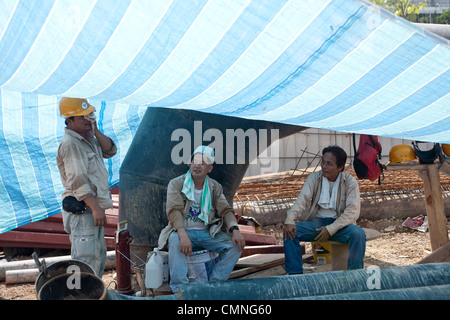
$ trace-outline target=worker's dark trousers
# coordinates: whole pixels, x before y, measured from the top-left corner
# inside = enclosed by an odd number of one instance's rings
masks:
[[[303,268],[302,255],[300,241],[309,242],[314,242],[319,233],[318,228],[329,225],[336,220],[333,218],[315,218],[311,220],[295,223],[297,228],[295,238],[292,240],[288,237],[284,239],[285,265],[286,273],[291,274],[296,274],[303,273]],[[332,241],[348,244],[349,248],[348,266],[347,270],[356,269],[362,269],[364,265],[363,261],[364,259],[366,244],[366,236],[363,229],[355,225],[351,224],[336,232],[336,233],[328,239]]]

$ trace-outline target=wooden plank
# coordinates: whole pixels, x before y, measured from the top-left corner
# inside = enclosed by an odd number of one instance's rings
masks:
[[[249,267],[236,270],[233,271],[230,275],[230,279],[239,277],[252,273],[266,269],[274,267],[280,265],[284,263],[284,261],[279,260],[271,263],[269,263],[258,266]]]
[[[399,163],[393,164],[386,166],[387,170],[427,170],[430,166],[434,166],[439,167],[440,165],[440,163],[430,164],[423,164],[411,162],[412,163]]]
[[[441,186],[439,178],[438,167],[431,165],[425,169],[418,170],[419,177],[423,179],[425,197],[426,209],[430,232],[430,239],[432,251],[436,250],[447,242],[448,242],[447,224],[442,196]]]
[[[242,252],[241,257],[241,258],[244,257],[256,254],[267,253],[284,253],[284,246],[282,245],[261,245],[259,246],[246,246]]]
[[[263,265],[268,264],[276,263],[280,262],[280,264],[284,263],[285,259],[285,257],[284,253],[274,253],[270,254],[257,254],[245,257],[239,259],[235,266],[238,267],[259,267]]]
[[[417,262],[417,264],[435,263],[444,262],[450,262],[450,241],[445,244],[433,252],[429,255]]]
[[[431,185],[427,170],[425,169],[423,170],[418,170],[419,177],[423,180],[424,186],[425,199],[426,209],[428,221],[430,232],[430,239],[432,250],[433,251],[439,247],[438,243],[437,234],[434,230],[437,222],[435,218],[431,194]]]
[[[276,243],[276,239],[274,236],[254,233],[242,232],[241,233],[244,238],[246,242],[246,245],[275,245]]]
[[[435,232],[437,233],[438,245],[437,249],[442,246],[449,241],[447,229],[447,221],[444,208],[444,204],[439,174],[438,167],[434,166],[430,166],[428,169],[428,173],[430,180],[430,184],[432,188],[431,193],[432,200],[433,204],[436,224]]]
[[[230,274],[229,279],[237,278],[253,273],[270,268],[277,266],[278,265],[264,265],[266,266],[255,267],[251,267],[235,270]]]
[[[284,264],[284,260],[276,260],[276,261],[258,266],[249,267],[235,270],[232,272],[229,278],[231,279],[233,278],[237,278],[253,273],[263,270],[278,266]],[[313,255],[311,254],[304,254],[301,259],[305,262],[312,259]]]
[[[286,275],[285,268],[281,265],[277,266],[276,266],[262,270],[240,277],[240,279],[248,279],[265,278],[269,277]]]
[[[246,225],[245,225],[240,224],[238,225],[240,232],[253,233],[257,233],[255,232],[255,228],[254,226]]]

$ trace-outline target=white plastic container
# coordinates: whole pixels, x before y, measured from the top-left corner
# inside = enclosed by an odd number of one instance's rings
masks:
[[[148,259],[145,268],[145,287],[148,288],[154,289],[158,288],[162,285],[163,281],[163,259],[158,249],[156,247],[153,252],[148,253]]]

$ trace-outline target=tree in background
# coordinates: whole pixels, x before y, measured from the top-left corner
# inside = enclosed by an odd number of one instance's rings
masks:
[[[414,3],[410,0],[370,0],[371,2],[396,15],[406,19],[410,21],[416,21],[417,17],[419,14],[419,10],[427,6],[427,1],[425,0],[418,3]]]
[[[450,24],[450,9],[447,9],[442,11],[442,14],[437,17],[436,17],[434,22],[438,24]]]

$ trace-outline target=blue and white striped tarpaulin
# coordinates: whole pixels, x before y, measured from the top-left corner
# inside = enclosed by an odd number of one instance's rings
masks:
[[[110,172],[110,186],[117,186],[119,168],[147,106],[189,109],[244,118],[267,120],[310,127],[442,143],[450,141],[450,46],[448,41],[394,16],[365,1],[351,0],[90,0],[0,0],[0,233],[59,212],[62,188],[55,160],[58,144],[63,132],[64,120],[58,116],[58,101],[63,96],[87,98],[96,107],[100,128],[116,142],[120,154],[105,162]]]

